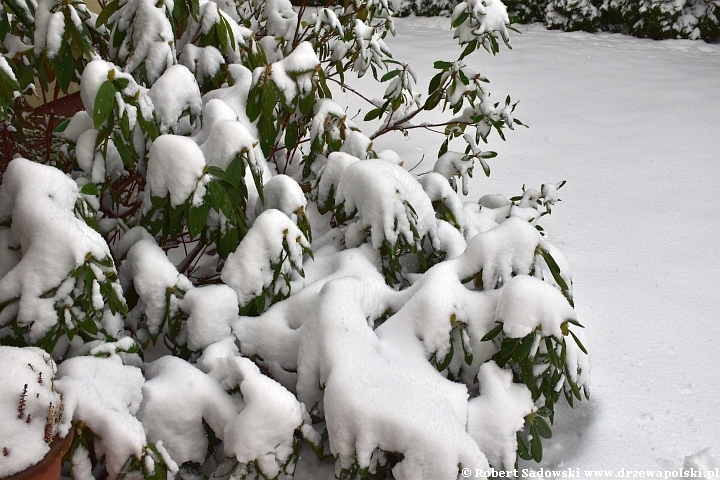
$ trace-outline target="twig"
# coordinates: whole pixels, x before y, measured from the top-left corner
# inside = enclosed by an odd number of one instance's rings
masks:
[[[201,242],[199,240],[197,244],[185,258],[177,267],[179,272],[184,274],[190,266],[195,258],[200,252],[203,248],[207,247]]]
[[[348,90],[366,101],[375,107],[376,107],[375,103],[356,90],[350,87],[334,78],[327,76],[326,75],[326,79],[332,81],[341,86],[344,90]]]

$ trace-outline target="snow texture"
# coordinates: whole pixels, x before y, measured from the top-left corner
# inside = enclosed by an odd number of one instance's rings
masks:
[[[20,348],[0,345],[0,400],[0,423],[3,427],[0,433],[0,449],[7,449],[8,455],[0,455],[0,477],[5,477],[21,471],[41,461],[50,449],[44,438],[49,405],[59,410],[62,400],[60,394],[51,387],[56,368],[55,363],[46,352],[34,347]],[[61,432],[61,437],[65,437],[67,430]]]
[[[101,235],[74,216],[73,210],[79,195],[76,183],[54,168],[19,158],[12,161],[5,172],[0,190],[0,221],[12,220],[7,246],[20,247],[21,260],[0,279],[0,304],[7,302],[14,303],[0,312],[0,325],[7,324],[15,315],[20,326],[30,326],[29,336],[31,341],[37,341],[59,320],[55,308],[56,302],[65,302],[74,287],[74,279],[67,280],[72,270],[82,264],[90,257],[100,260],[110,257],[110,250]],[[55,287],[62,287],[49,294]],[[3,231],[9,227],[0,227]],[[0,256],[6,258],[3,252]]]
[[[369,227],[371,243],[374,249],[379,249],[384,240],[393,246],[400,235],[411,245],[416,243],[411,226],[415,229],[419,238],[429,234],[432,239],[435,235],[435,213],[429,200],[415,178],[400,166],[386,160],[366,160],[348,165],[344,170],[337,189],[336,204],[344,203],[345,212],[358,212],[358,231]]]
[[[137,415],[145,429],[148,439],[153,442],[161,441],[173,460],[178,464],[190,461],[202,463],[205,459],[208,443],[203,424],[203,419],[221,440],[224,438],[224,428],[239,414],[239,405],[223,388],[219,382],[182,359],[166,355],[148,365],[146,371],[146,381],[142,388],[143,401]]]
[[[161,198],[170,195],[170,203],[172,207],[177,207],[185,203],[196,190],[203,187],[200,181],[204,174],[205,164],[205,159],[202,151],[194,141],[187,137],[172,135],[162,135],[155,140],[149,152],[146,178],[148,187],[146,192],[150,194],[144,197],[143,210],[147,212],[152,208],[150,195]]]
[[[204,349],[210,345],[227,337],[231,334],[231,326],[237,320],[238,304],[237,296],[232,288],[222,285],[210,285],[189,290],[179,304],[179,308],[185,313],[189,315],[187,321],[188,337],[187,342],[188,348],[194,351]]]
[[[517,444],[516,433],[523,430],[525,423],[525,417],[534,411],[535,407],[530,391],[525,385],[514,383],[511,371],[502,369],[494,362],[488,361],[481,366],[478,375],[478,381],[480,385],[480,396],[470,400],[468,406],[468,431],[480,448],[484,452],[492,466],[501,470],[510,470],[515,466]]]
[[[262,294],[263,290],[272,284],[274,275],[274,265],[281,264],[280,271],[285,274],[291,273],[292,265],[302,266],[303,249],[311,247],[302,233],[289,217],[278,210],[268,209],[261,214],[233,253],[229,255],[221,274],[222,281],[234,289],[238,297],[240,306],[246,305],[250,300]],[[288,288],[282,281],[278,281],[273,295]],[[283,258],[284,244],[289,248],[287,258]]]
[[[187,291],[193,286],[184,275],[180,274],[164,252],[153,239],[141,238],[129,250],[127,256],[120,269],[119,275],[124,291],[133,285],[143,305],[143,310],[147,318],[148,329],[151,335],[158,335],[160,327],[164,322],[169,308],[177,308],[177,302],[173,300],[176,294],[170,293],[170,298],[168,302],[168,291],[172,292],[176,287],[183,291]]]
[[[272,379],[260,373],[259,369],[251,360],[237,356],[226,359],[230,376],[223,384],[228,388],[239,386],[245,405],[241,412],[225,428],[225,454],[235,456],[240,463],[247,463],[257,460],[265,474],[271,478],[277,476],[281,467],[292,454],[294,433],[304,423],[305,409],[297,400],[293,394]]]
[[[292,219],[293,219],[307,207],[307,200],[299,184],[294,180],[286,175],[281,174],[272,177],[263,187],[264,203],[258,205],[262,210],[275,209],[280,211]]]
[[[99,451],[106,455],[109,478],[115,478],[131,455],[141,458],[146,441],[145,432],[142,425],[135,417],[143,399],[142,388],[145,380],[139,368],[123,364],[119,356],[105,358],[90,356],[83,356],[66,360],[58,367],[57,389],[62,392],[65,400],[68,429],[70,420],[84,422],[97,436],[95,441]]]
[[[505,285],[497,309],[497,320],[504,323],[503,330],[509,338],[521,338],[526,336],[538,326],[540,326],[544,335],[551,335],[561,339],[561,324],[568,320],[578,320],[575,311],[557,288],[539,279],[525,275],[520,275],[510,279]]]
[[[330,442],[331,452],[338,457],[341,468],[349,468],[356,460],[360,468],[369,468],[373,472],[377,462],[376,449],[388,452],[401,452],[405,457],[393,469],[394,478],[410,480],[456,478],[458,466],[488,470],[487,461],[465,429],[467,418],[467,391],[464,386],[444,379],[426,359],[422,343],[413,337],[405,337],[401,340],[378,338],[367,323],[362,303],[362,284],[350,277],[326,282],[319,295],[317,314],[305,324],[299,359],[298,399],[311,406],[317,404],[321,394]]]
[[[189,110],[191,117],[197,117],[202,112],[202,101],[198,84],[192,72],[185,65],[173,65],[165,70],[162,74],[154,83],[148,94],[160,122],[161,132],[178,132],[179,126],[179,121],[185,110]]]

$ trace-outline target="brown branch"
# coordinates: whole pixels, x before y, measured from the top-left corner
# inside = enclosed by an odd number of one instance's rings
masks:
[[[392,123],[393,124],[388,123],[383,127],[379,129],[373,134],[369,138],[372,140],[391,131],[400,130],[406,130],[412,128],[419,128],[422,126],[417,126],[401,127],[402,124],[406,123],[414,118],[418,114],[423,111],[425,111],[425,107],[423,106]],[[440,126],[438,125],[428,125],[431,126]]]
[[[329,80],[339,85],[344,89],[350,91],[375,107],[378,107],[373,101],[369,99],[361,93],[351,87],[350,87],[336,79],[330,76],[326,76],[326,80]]]
[[[297,20],[292,44],[293,50],[298,46],[300,37],[299,30],[301,22],[303,16],[309,0],[303,0],[298,12],[297,16]]]
[[[198,255],[203,249],[208,247],[199,241],[196,245],[192,250],[178,266],[177,268],[179,272],[184,274]]]

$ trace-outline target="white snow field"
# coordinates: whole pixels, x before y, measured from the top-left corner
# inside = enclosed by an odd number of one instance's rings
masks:
[[[566,181],[553,214],[540,220],[552,242],[562,249],[572,268],[577,317],[586,326],[592,373],[591,401],[557,411],[553,438],[546,441],[543,463],[523,462],[521,468],[569,469],[583,478],[586,470],[653,470],[681,469],[685,458],[709,448],[714,459],[720,458],[720,198],[720,45],[688,40],[652,41],[617,34],[549,31],[538,25],[518,26],[523,35],[512,34],[512,52],[503,47],[498,56],[475,52],[465,63],[490,79],[490,90],[499,102],[509,93],[514,102],[520,100],[515,116],[531,127],[510,131],[506,142],[491,134],[490,148],[500,154],[489,162],[493,173],[487,179],[477,167],[467,201],[489,193],[517,196],[523,184],[536,189],[543,183]],[[410,18],[396,20],[397,37],[386,41],[396,58],[414,64],[425,95],[434,60],[455,60],[458,53],[446,18]],[[408,168],[426,157],[413,173],[431,170],[441,138],[419,129],[410,131],[408,137],[377,138],[374,149],[395,148]],[[359,104],[349,94],[335,97],[351,106]],[[321,478],[321,472],[307,471],[308,478]],[[714,464],[707,452],[699,456]],[[383,96],[380,89],[370,96]]]

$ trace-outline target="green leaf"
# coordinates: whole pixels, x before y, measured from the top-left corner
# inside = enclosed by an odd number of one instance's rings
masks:
[[[205,202],[198,207],[190,207],[188,215],[188,228],[191,238],[194,238],[201,234],[205,227],[208,213],[209,213],[209,204]]]
[[[167,322],[169,335],[172,340],[175,341],[180,333],[182,325],[181,317],[179,313],[175,315],[170,315],[170,308],[167,309],[168,313]]]
[[[264,117],[271,118],[273,117],[273,112],[279,98],[276,94],[275,88],[274,88],[272,82],[268,82],[263,85],[262,90],[261,112]]]
[[[540,436],[547,439],[552,438],[552,432],[550,427],[547,423],[545,419],[539,416],[534,416],[533,419],[536,428]]]
[[[499,324],[496,326],[486,334],[482,337],[481,341],[489,341],[496,337],[503,329],[503,323],[501,322],[495,322]]]
[[[189,0],[190,4],[190,12],[192,16],[192,18],[196,21],[198,21],[200,10],[199,0]]]
[[[209,166],[207,170],[208,174],[215,176],[222,180],[226,180],[227,182],[225,171],[220,168],[216,166]]]
[[[540,253],[547,264],[555,281],[558,285],[563,291],[569,291],[567,284],[560,274],[560,269],[552,256],[548,250],[541,249]]]
[[[230,48],[234,50],[236,47],[236,42],[232,28],[227,20],[222,16],[220,16],[220,19],[224,26],[227,35],[228,35],[230,42]]]
[[[539,433],[533,424],[531,424],[531,431],[532,435],[531,444],[531,454],[534,461],[539,463],[542,460],[543,452],[541,437]]]
[[[436,365],[438,371],[442,371],[446,369],[447,369],[451,362],[454,355],[454,345],[452,341],[450,341],[450,349],[448,353],[445,357],[442,362]]]
[[[517,435],[517,453],[520,458],[527,461],[533,459],[519,433]]]
[[[315,90],[313,87],[313,90],[303,97],[300,97],[299,103],[299,107],[300,111],[303,115],[308,115],[313,112],[315,101]]]
[[[586,354],[587,355],[588,353],[585,347],[574,333],[572,330],[569,330],[570,335],[572,336],[575,342],[582,352]]]
[[[540,406],[535,413],[540,416],[545,417],[549,417],[553,413],[551,409],[546,406]]]
[[[429,95],[436,91],[440,86],[440,83],[442,79],[444,72],[440,72],[434,76],[429,83],[428,94]]]
[[[7,15],[3,14],[4,15],[0,15],[0,39],[4,39],[7,34],[11,29],[10,23],[9,23]]]
[[[91,195],[95,196],[99,195],[99,192],[96,185],[92,182],[85,184],[80,190],[80,194]]]
[[[499,52],[499,45],[494,35],[490,34],[492,35],[489,35],[489,39],[491,43],[491,50],[493,54],[494,55]]]
[[[460,60],[464,59],[466,57],[476,50],[478,45],[477,39],[472,41],[468,43],[468,44],[460,56]]]
[[[229,254],[235,251],[239,243],[239,237],[237,229],[233,228],[228,228],[224,235],[221,236],[217,244],[218,250],[218,254],[222,257],[220,258],[226,259]]]
[[[428,98],[425,103],[424,108],[426,110],[433,110],[439,103],[442,98],[442,90],[438,90],[431,94]]]
[[[369,111],[364,118],[364,121],[371,121],[381,116],[383,112],[382,108],[376,108]]]
[[[35,24],[34,17],[34,13],[30,3],[27,3],[21,0],[7,0],[5,3],[16,17],[27,27],[33,29],[29,31],[34,31]],[[32,10],[28,13],[28,7]]]
[[[261,111],[262,93],[262,88],[256,87],[249,92],[246,109],[246,113],[248,117],[251,122],[255,121],[259,116]]]
[[[580,328],[586,328],[576,320],[574,319],[567,319],[567,322],[574,325],[578,326]]]
[[[257,311],[260,313],[264,312],[265,308],[266,300],[265,292],[264,292],[254,300]]]
[[[500,353],[502,357],[507,358],[511,356],[516,347],[517,343],[516,339],[505,338],[501,344]]]
[[[69,118],[61,122],[53,131],[55,133],[62,133],[69,124],[71,119]]]
[[[216,181],[210,181],[207,185],[211,198],[213,202],[213,206],[220,210],[230,221],[235,220],[235,213],[229,196],[226,190]]]
[[[452,63],[451,62],[443,61],[435,61],[433,65],[435,69],[439,69],[444,70],[448,69],[452,67]]]
[[[74,60],[71,49],[67,43],[64,43],[54,60],[53,65],[58,83],[62,92],[67,93],[69,87],[75,76],[75,69]],[[75,28],[71,21],[66,21],[66,28]],[[73,26],[71,27],[67,26],[69,22]]]
[[[47,352],[52,352],[60,337],[62,333],[62,330],[58,322],[55,326],[50,329],[41,340],[36,343],[35,344]]]
[[[120,120],[120,126],[122,135],[124,139],[130,139],[131,137],[129,117],[127,110],[125,110]]]
[[[116,28],[114,34],[113,32],[112,45],[114,48],[118,48],[123,42],[127,34],[127,30],[121,30],[120,28]]]
[[[442,144],[439,150],[438,154],[438,158],[443,156],[448,150],[448,139],[446,138],[444,142]]]
[[[285,148],[289,151],[296,146],[299,136],[299,128],[297,122],[292,121],[287,127],[285,134]]]
[[[219,45],[219,50],[224,56],[228,50],[228,39],[227,28],[224,22],[220,21],[215,25],[216,33]],[[219,17],[222,19],[222,16]]]
[[[452,28],[456,28],[461,25],[468,19],[469,15],[467,11],[465,11],[455,19],[452,23]]]
[[[230,163],[227,168],[225,172],[224,180],[231,184],[233,187],[237,188],[241,185],[244,178],[245,172],[245,161],[239,153]]]
[[[106,5],[98,16],[95,25],[96,29],[103,25],[109,20],[110,16],[118,10],[119,4],[119,0],[113,0]]]
[[[115,133],[113,135],[113,142],[122,160],[124,165],[130,167],[134,167],[135,163],[132,154],[121,137]]]
[[[98,330],[93,318],[88,315],[81,316],[84,318],[78,317],[71,313],[71,314],[75,319],[77,323],[84,331],[89,333],[93,335],[97,334]]]
[[[484,173],[487,176],[485,177],[489,177],[491,172],[490,173],[490,168],[486,161],[482,158],[479,159],[479,160]]]
[[[262,151],[266,158],[269,157],[275,143],[277,132],[274,117],[262,115],[258,124],[258,130],[260,137],[260,146]]]
[[[522,362],[527,357],[534,342],[536,333],[532,332],[526,336],[515,350],[512,357],[513,362],[518,363]]]
[[[85,58],[89,59],[92,49],[84,29],[82,32],[77,29],[72,21],[66,17],[66,31],[70,36],[71,42],[71,48],[73,48],[73,52],[80,53],[85,56]]]
[[[401,70],[393,70],[388,72],[384,75],[383,76],[380,81],[385,82],[397,76],[401,73]]]
[[[162,197],[158,197],[151,195],[151,202],[153,209],[157,209],[156,210],[160,209],[166,205],[169,198],[169,196]]]
[[[93,109],[93,119],[94,127],[98,128],[107,120],[111,113],[115,100],[115,89],[112,83],[106,80],[100,87],[96,96]]]
[[[545,340],[546,347],[548,358],[550,362],[555,368],[559,370],[563,368],[563,363],[559,360],[555,351],[554,345],[550,337],[546,337]]]
[[[581,401],[582,399],[581,397],[579,388],[576,383],[571,379],[569,375],[566,374],[566,379],[568,384],[570,385],[572,393],[577,399]],[[566,371],[567,373],[567,368]]]

